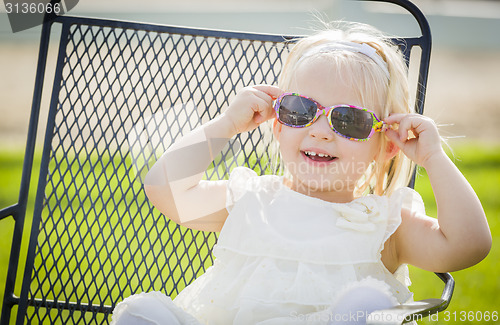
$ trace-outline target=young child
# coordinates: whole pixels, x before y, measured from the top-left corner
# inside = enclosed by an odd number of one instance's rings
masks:
[[[195,229],[221,232],[214,251],[215,263],[207,272],[182,291],[174,301],[159,292],[144,293],[128,297],[115,308],[112,324],[364,324],[368,313],[413,299],[408,287],[407,263],[432,272],[456,271],[474,265],[486,257],[491,245],[491,234],[481,205],[472,188],[442,149],[437,128],[431,119],[411,112],[406,67],[399,51],[379,32],[365,25],[351,24],[341,30],[328,30],[303,39],[294,45],[283,67],[278,86],[260,85],[242,88],[224,113],[185,136],[169,148],[148,173],[144,184],[148,197],[159,210],[176,223]],[[247,132],[274,118],[273,133],[279,144],[281,161],[286,176],[269,175],[259,176],[248,168],[236,167],[228,180],[202,181],[204,171],[230,138],[239,133]],[[406,186],[412,171],[412,162],[425,168],[431,182],[438,208],[438,219],[426,216],[421,197]]]

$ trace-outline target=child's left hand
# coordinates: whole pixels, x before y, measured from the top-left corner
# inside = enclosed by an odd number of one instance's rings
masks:
[[[432,119],[418,114],[394,114],[384,119],[384,122],[390,125],[396,124],[399,126],[395,129],[389,129],[385,132],[386,136],[398,146],[402,150],[405,155],[419,165],[425,168],[430,158],[437,154],[444,154],[441,144],[441,139],[436,125]]]

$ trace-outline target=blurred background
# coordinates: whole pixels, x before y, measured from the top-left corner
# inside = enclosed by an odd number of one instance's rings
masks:
[[[433,35],[433,48],[426,109],[427,114],[435,119],[441,126],[442,135],[446,137],[461,137],[495,142],[500,141],[500,135],[495,131],[500,120],[500,0],[414,0],[428,18]],[[181,1],[163,0],[134,1],[130,0],[81,0],[70,13],[76,15],[122,19],[155,23],[235,30],[301,35],[310,33],[311,28],[318,27],[316,14],[327,20],[345,19],[369,23],[391,34],[407,36],[417,35],[418,27],[411,17],[392,5],[348,0],[210,0],[187,0]],[[39,37],[41,28],[37,27],[12,34],[4,6],[0,6],[0,135],[0,146],[24,145],[33,88]]]
[[[500,225],[497,220],[500,215],[500,98],[500,0],[414,0],[428,18],[433,36],[433,48],[425,110],[425,114],[435,119],[440,126],[440,132],[454,150],[451,155],[476,190],[484,206],[494,238],[494,244],[490,255],[476,267],[453,274],[457,280],[457,288],[449,311],[447,323],[460,323],[460,312],[500,313],[500,280],[499,274],[500,247],[496,240],[500,235]],[[137,1],[128,0],[81,0],[69,14],[74,15],[121,19],[153,23],[192,26],[196,27],[299,35],[310,34],[311,30],[318,27],[317,15],[327,20],[359,21],[373,25],[390,34],[402,36],[418,35],[418,26],[411,16],[393,5],[347,0],[158,0]],[[0,9],[0,209],[16,202],[31,105],[41,27],[37,27],[12,34],[5,8],[1,4]],[[417,299],[439,296],[442,286],[432,274],[412,268],[413,290]],[[5,280],[5,264],[8,259],[13,223],[3,219],[0,231],[0,298],[3,294],[3,284]],[[423,170],[416,185],[423,197],[430,215],[435,215],[436,210],[430,186]],[[467,323],[480,323],[477,316]],[[500,323],[491,319],[484,324]],[[443,323],[430,320],[429,324]]]

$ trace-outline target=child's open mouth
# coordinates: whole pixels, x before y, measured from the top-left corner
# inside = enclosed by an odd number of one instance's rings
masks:
[[[329,162],[334,160],[338,158],[336,157],[334,157],[324,153],[317,153],[313,151],[303,151],[303,153],[307,158],[317,162]]]

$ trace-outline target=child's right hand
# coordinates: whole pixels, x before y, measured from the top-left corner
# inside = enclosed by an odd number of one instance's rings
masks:
[[[222,114],[221,118],[227,119],[232,125],[234,134],[251,131],[257,127],[262,123],[268,120],[274,116],[274,110],[271,103],[284,92],[276,86],[268,85],[247,86],[239,91],[234,99],[230,104],[227,110]]]

